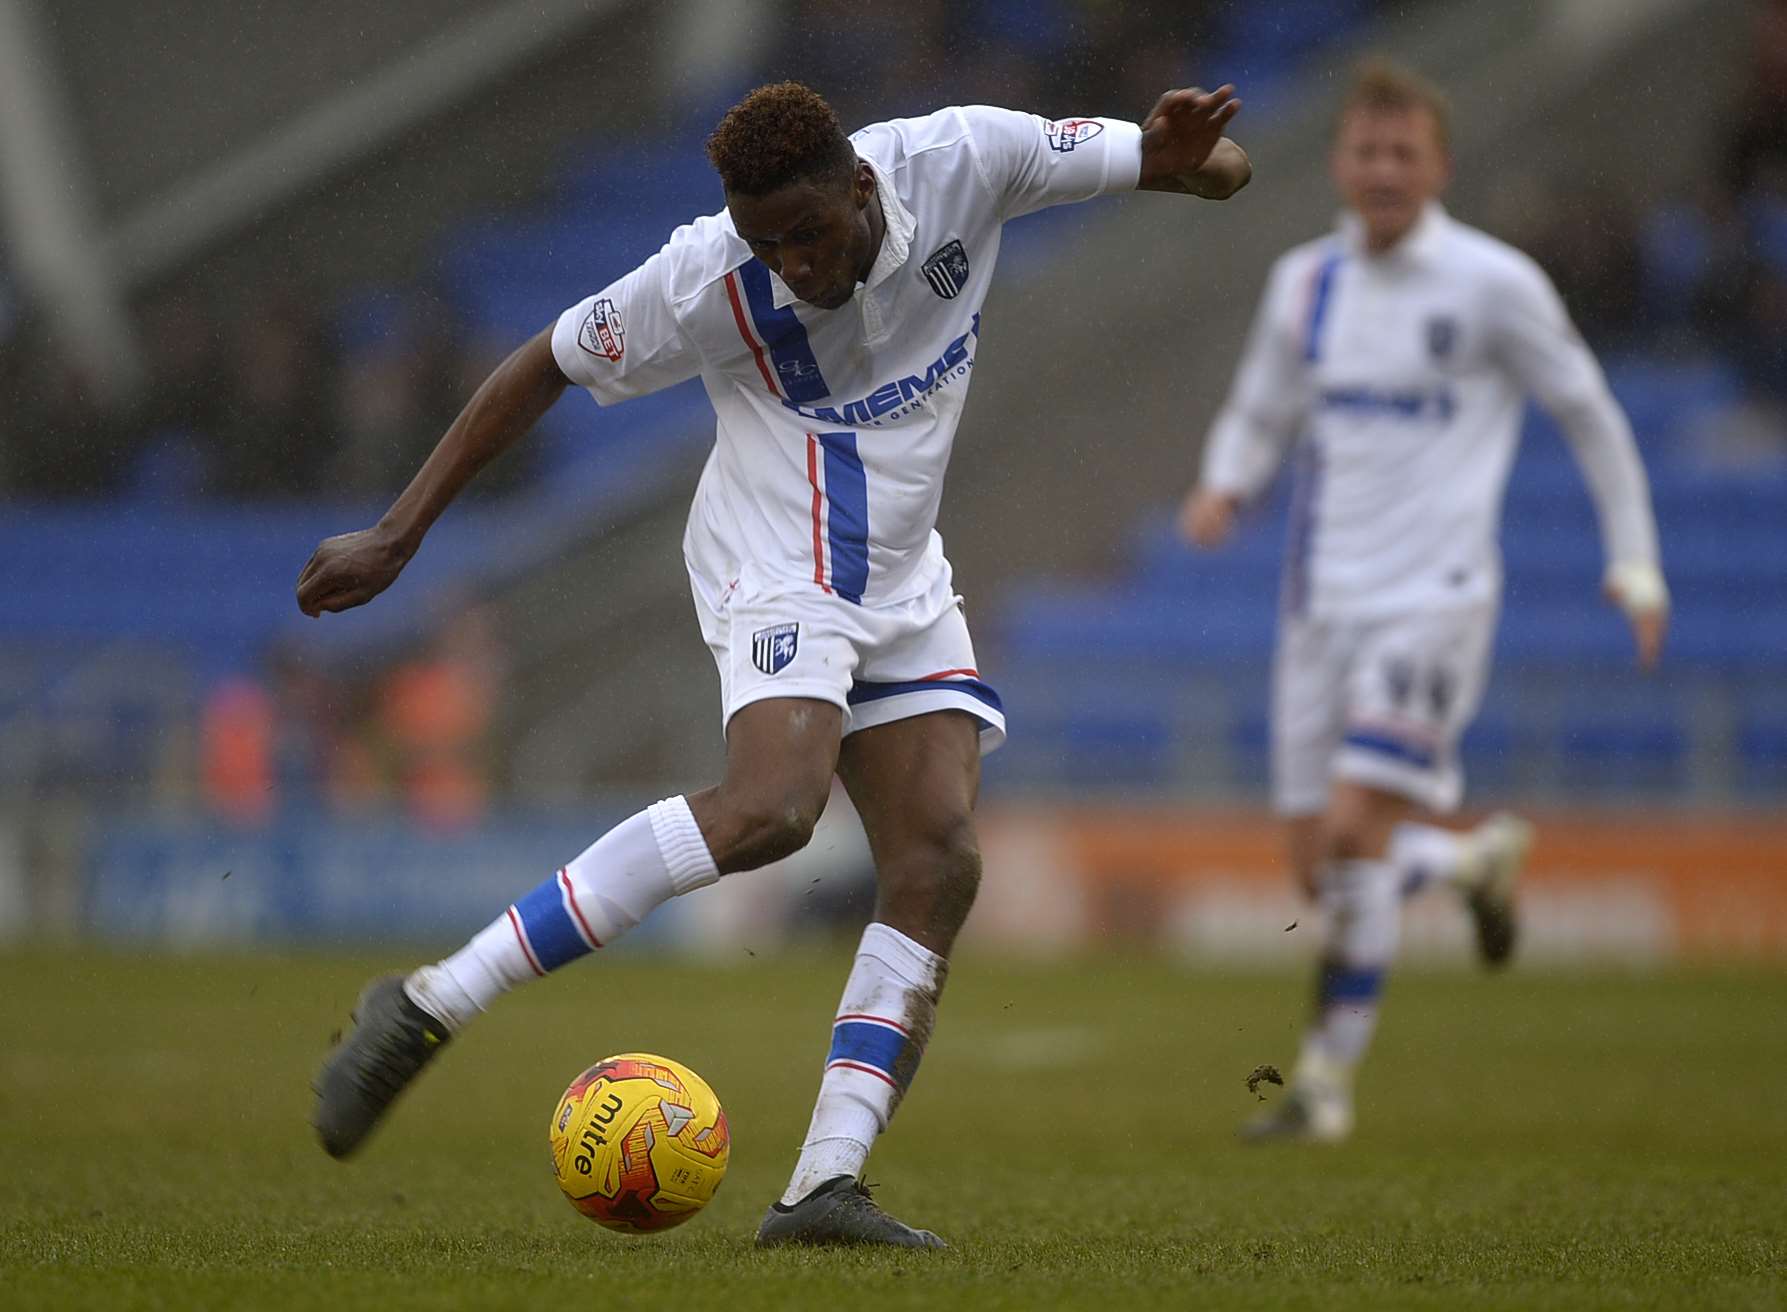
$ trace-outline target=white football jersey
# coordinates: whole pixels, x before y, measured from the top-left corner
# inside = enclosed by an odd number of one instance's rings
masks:
[[[677,229],[663,248],[633,272],[562,313],[552,338],[561,371],[607,405],[700,375],[717,417],[716,441],[696,492],[684,545],[691,568],[724,585],[749,571],[756,584],[820,590],[860,604],[889,605],[925,593],[947,567],[935,526],[945,470],[973,371],[987,293],[1005,220],[1049,206],[1136,187],[1140,165],[1140,127],[1100,118],[1055,119],[976,105],[865,127],[850,139],[875,172],[886,232],[874,266],[849,303],[831,312],[800,302],[748,249],[725,210]]]
[[[1497,534],[1503,494],[1529,393],[1558,419],[1584,472],[1595,502],[1608,563],[1657,564],[1657,543],[1647,481],[1627,422],[1545,273],[1524,253],[1450,218],[1436,203],[1402,242],[1382,256],[1366,252],[1357,220],[1348,215],[1337,233],[1292,249],[1274,265],[1234,386],[1206,441],[1201,482],[1211,489],[1250,499],[1266,485],[1292,440],[1301,435],[1285,574],[1285,602],[1290,611],[1320,617],[1370,617],[1499,598],[1501,573]]]

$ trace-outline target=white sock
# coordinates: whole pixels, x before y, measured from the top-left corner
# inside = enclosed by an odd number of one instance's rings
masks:
[[[1389,861],[1355,860],[1333,863],[1325,873],[1321,898],[1328,912],[1328,943],[1318,985],[1318,1014],[1305,1039],[1305,1052],[1318,1054],[1326,1069],[1345,1081],[1370,1044],[1376,1025],[1383,977],[1397,950],[1400,931],[1401,876]]]
[[[406,991],[416,1004],[456,1032],[504,992],[612,942],[637,925],[653,908],[670,898],[715,882],[720,876],[685,799],[679,796],[655,804],[610,830],[564,868],[519,899],[461,949],[435,965],[421,967],[406,980]]]
[[[1475,877],[1477,862],[1468,835],[1442,827],[1405,821],[1393,830],[1387,857],[1401,878],[1401,893],[1405,898],[1433,885],[1462,885]]]
[[[865,931],[834,1022],[832,1042],[811,1124],[782,1203],[791,1206],[826,1181],[842,1175],[859,1176],[875,1137],[884,1131],[912,1079],[932,1030],[936,1007],[947,972],[947,961],[887,925],[872,922]]]

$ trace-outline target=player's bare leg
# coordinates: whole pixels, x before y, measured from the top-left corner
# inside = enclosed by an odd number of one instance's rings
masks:
[[[1401,796],[1347,780],[1335,780],[1318,829],[1305,816],[1288,828],[1294,863],[1314,851],[1319,857],[1314,869],[1299,868],[1299,876],[1314,883],[1327,915],[1327,939],[1318,973],[1314,1012],[1285,1099],[1244,1128],[1244,1137],[1256,1140],[1284,1138],[1333,1142],[1352,1132],[1352,1075],[1374,1032],[1383,976],[1397,949],[1400,925],[1401,882],[1394,865],[1386,859],[1395,829],[1413,812],[1413,804]]]
[[[897,1221],[874,1204],[859,1176],[874,1138],[884,1130],[912,1078],[929,1037],[947,969],[947,955],[974,901],[982,870],[972,814],[979,787],[979,731],[974,718],[953,709],[862,730],[844,741],[839,772],[862,818],[876,863],[878,892],[874,921],[866,931],[841,1003],[825,1077],[801,1158],[782,1201],[771,1206],[759,1230],[758,1244],[882,1243],[940,1248],[940,1238]]]
[[[1289,1093],[1280,1105],[1248,1125],[1248,1138],[1343,1139],[1352,1128],[1351,1077],[1374,1032],[1382,977],[1399,943],[1400,902],[1423,887],[1440,883],[1457,889],[1474,916],[1481,955],[1493,966],[1505,962],[1515,943],[1514,884],[1532,836],[1532,826],[1514,815],[1497,815],[1471,831],[1457,831],[1413,819],[1415,805],[1399,795],[1345,780],[1335,782],[1325,814],[1292,818],[1286,825],[1287,849],[1300,886],[1323,902],[1329,914],[1329,937],[1319,975],[1315,1012]]]
[[[504,992],[616,940],[667,899],[703,887],[723,874],[754,868],[803,848],[825,806],[838,755],[843,713],[829,702],[775,698],[745,706],[729,722],[726,773],[720,785],[692,796],[667,799],[628,819],[515,903],[457,953],[408,977],[388,976],[370,984],[356,1009],[353,1029],[328,1058],[314,1084],[318,1097],[313,1122],[328,1153],[341,1158],[357,1150],[395,1099],[454,1034]]]

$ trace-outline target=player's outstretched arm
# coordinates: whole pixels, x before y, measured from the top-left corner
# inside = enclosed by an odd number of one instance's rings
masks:
[[[1493,305],[1495,342],[1509,369],[1557,420],[1585,478],[1600,521],[1606,559],[1604,594],[1624,611],[1632,628],[1640,669],[1650,670],[1658,663],[1669,621],[1670,597],[1661,569],[1648,480],[1627,418],[1610,391],[1596,359],[1574,327],[1555,288],[1540,267],[1523,257],[1509,266]]]
[[[413,557],[428,529],[478,471],[521,439],[561,395],[569,383],[556,362],[552,348],[553,329],[549,326],[510,355],[484,382],[447,431],[415,477],[374,527],[326,539],[318,546],[299,576],[296,591],[299,608],[310,617],[363,605],[389,586]]]
[[[1138,189],[1171,192],[1218,200],[1228,199],[1246,185],[1252,174],[1251,163],[1242,147],[1221,134],[1242,106],[1231,84],[1208,93],[1196,88],[1165,92],[1142,124],[1142,155]]]

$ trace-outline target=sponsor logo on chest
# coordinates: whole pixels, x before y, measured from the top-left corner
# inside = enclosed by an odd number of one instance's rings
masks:
[[[1436,315],[1428,318],[1425,323],[1426,343],[1430,358],[1436,362],[1446,361],[1453,355],[1458,335],[1458,324],[1455,318],[1445,315]]]

